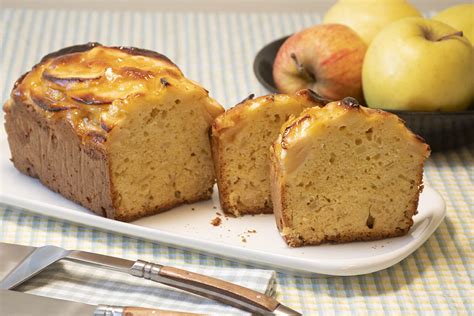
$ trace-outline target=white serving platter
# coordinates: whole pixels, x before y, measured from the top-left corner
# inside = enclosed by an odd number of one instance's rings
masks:
[[[131,223],[125,223],[103,218],[49,190],[37,180],[24,175],[17,171],[9,160],[10,154],[6,138],[0,137],[0,203],[16,206],[37,213],[115,232],[212,254],[223,257],[238,259],[247,263],[254,263],[296,273],[309,272],[320,274],[345,276],[371,273],[392,266],[407,257],[425,242],[432,234],[443,220],[446,210],[444,201],[440,194],[432,188],[426,186],[420,198],[418,213],[414,218],[414,225],[406,236],[376,241],[289,248],[281,238],[277,230],[273,215],[248,216],[240,218],[225,217],[220,209],[218,197],[215,191],[212,200],[182,206],[160,214],[141,219]],[[219,216],[223,222],[218,226],[213,226],[210,221]]]

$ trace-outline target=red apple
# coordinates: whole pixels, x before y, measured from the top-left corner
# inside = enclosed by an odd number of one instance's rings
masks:
[[[362,81],[362,65],[367,46],[357,33],[348,27],[340,24],[325,24],[311,27],[294,34],[283,43],[278,52],[273,67],[273,76],[277,89],[283,93],[293,93],[304,88],[310,88],[323,97],[332,100],[339,100],[351,96],[363,102]]]

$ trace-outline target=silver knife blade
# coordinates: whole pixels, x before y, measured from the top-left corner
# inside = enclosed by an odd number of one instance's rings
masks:
[[[97,306],[90,305],[82,303],[50,298],[17,292],[9,290],[0,290],[0,302],[2,315],[31,316],[41,316],[46,315],[50,316],[79,315],[93,315],[97,308]]]
[[[107,269],[126,273],[130,273],[130,269],[134,266],[135,261],[94,253],[84,251],[72,250],[68,254],[64,259],[70,260],[93,266],[100,266]]]
[[[23,255],[24,260],[13,260],[9,265],[11,270],[0,282],[0,289],[12,289],[17,286],[36,275],[50,265],[62,259],[74,261],[96,266],[99,265],[105,268],[122,272],[129,273],[135,261],[82,251],[71,250],[67,250],[63,248],[49,245],[38,248],[5,243],[0,243],[0,257],[1,261],[6,260],[14,254],[18,252],[25,253],[28,248],[27,255]]]
[[[14,244],[0,242],[0,280],[10,273],[16,266],[32,252],[37,248],[33,247]]]
[[[11,289],[29,279],[40,272],[53,263],[67,256],[71,252],[59,247],[49,245],[47,246],[36,248],[24,259],[5,277],[0,282],[0,289]],[[2,258],[3,260],[3,253]]]
[[[164,284],[206,297],[252,312],[260,314],[291,315],[301,315],[301,314],[283,305],[271,297],[238,285],[214,278],[190,272],[182,269],[164,266],[140,260],[135,261],[76,250],[70,251],[56,246],[45,246],[36,249],[25,259],[5,278],[0,283],[0,288],[7,289],[12,288],[30,278],[51,264],[61,259],[66,259],[123,272],[138,277]]]

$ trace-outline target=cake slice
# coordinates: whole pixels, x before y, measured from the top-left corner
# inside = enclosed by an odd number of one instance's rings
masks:
[[[282,236],[289,246],[316,245],[325,242],[345,242],[361,240],[373,240],[404,235],[408,232],[413,223],[412,216],[416,213],[419,195],[422,189],[423,163],[430,153],[429,146],[419,137],[411,132],[396,115],[379,110],[361,107],[354,98],[346,98],[339,102],[332,102],[321,108],[313,108],[303,111],[301,115],[285,123],[282,127],[278,138],[271,148],[271,179],[273,206],[277,225]]]
[[[322,105],[324,101],[311,90],[303,90],[293,95],[286,95],[282,94],[264,96],[254,99],[250,97],[218,117],[214,121],[212,129],[212,149],[220,197],[220,202],[224,212],[231,215],[237,216],[248,214],[272,213],[272,206],[270,193],[269,170],[269,147],[278,135],[281,125],[292,115],[298,115],[304,108]]]
[[[205,89],[185,77],[176,65],[163,55],[147,50],[125,47],[104,47],[97,42],[63,49],[47,56],[16,82],[10,98],[4,106],[6,127],[13,163],[18,170],[39,180],[51,189],[103,216],[124,221],[129,221],[166,210],[177,205],[210,198],[215,180],[209,137],[210,124],[224,109],[211,98]]]

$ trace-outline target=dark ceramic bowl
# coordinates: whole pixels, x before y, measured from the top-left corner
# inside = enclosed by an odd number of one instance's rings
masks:
[[[389,111],[401,117],[414,132],[423,137],[430,146],[433,151],[438,151],[452,149],[464,146],[474,146],[474,108],[471,106],[470,110],[453,112],[425,112],[403,111]],[[271,92],[279,92],[275,86],[272,74],[272,69],[275,57],[280,47],[288,37],[285,37],[274,41],[263,47],[257,54],[254,61],[254,71],[257,78],[262,85]]]

